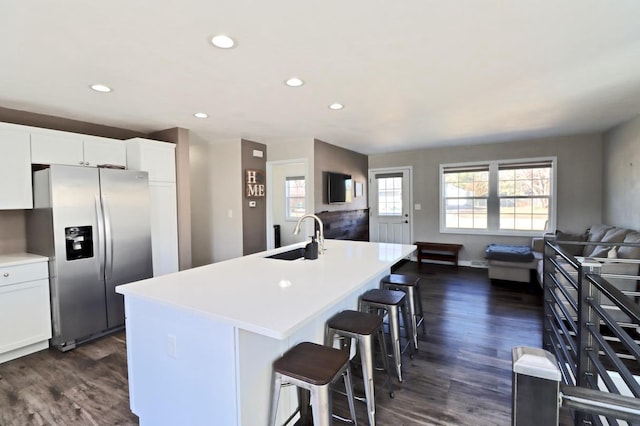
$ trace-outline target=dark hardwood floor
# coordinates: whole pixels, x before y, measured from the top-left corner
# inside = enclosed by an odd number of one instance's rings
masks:
[[[398,273],[420,274],[422,278],[422,292],[427,329],[426,335],[420,334],[420,348],[412,361],[406,353],[403,359],[404,383],[395,383],[395,399],[388,398],[381,374],[376,375],[378,425],[509,425],[511,420],[511,347],[521,345],[541,347],[542,297],[528,292],[526,286],[518,283],[489,283],[486,270],[424,264],[420,271],[415,263],[410,262],[399,268]],[[79,347],[64,354],[51,349],[0,365],[0,426],[21,425],[135,425],[139,420],[129,411],[124,333],[119,333]],[[365,405],[356,403],[359,424],[367,424]],[[334,396],[336,411],[348,418],[341,395]]]

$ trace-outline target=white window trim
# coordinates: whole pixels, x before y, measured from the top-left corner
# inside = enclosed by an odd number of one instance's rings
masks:
[[[439,233],[452,234],[483,235],[514,236],[540,236],[546,231],[555,229],[556,227],[557,203],[557,157],[541,157],[483,161],[476,162],[454,163],[440,164],[439,169]],[[552,187],[549,220],[545,231],[503,230],[499,230],[499,218],[495,215],[488,216],[487,221],[488,229],[458,229],[445,227],[444,188],[443,183],[444,170],[450,168],[463,167],[489,166],[490,173],[489,178],[489,197],[487,201],[488,204],[499,203],[499,198],[497,193],[498,183],[498,165],[521,163],[534,163],[537,162],[552,162]],[[492,211],[498,211],[497,205]]]

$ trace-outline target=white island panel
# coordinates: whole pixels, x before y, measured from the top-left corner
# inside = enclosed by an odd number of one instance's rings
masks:
[[[230,425],[237,424],[236,365],[236,340],[234,327],[205,319],[190,312],[169,309],[140,298],[127,298],[125,307],[129,387],[131,410],[140,417],[140,425],[196,425],[205,424],[204,419],[216,420],[211,424]]]
[[[382,276],[389,273],[391,266],[414,251],[416,246],[329,240],[326,244],[327,252],[316,260],[288,261],[264,258],[271,254],[288,250],[300,244],[201,267],[118,287],[117,291],[125,295],[129,373],[132,410],[140,417],[141,424],[170,424],[177,419],[184,421],[187,414],[189,424],[259,425],[267,423],[272,361],[290,347],[303,340],[321,343],[326,319],[344,309],[356,309],[358,296],[368,288],[377,287]],[[292,397],[282,396],[279,417],[284,420],[294,409]]]

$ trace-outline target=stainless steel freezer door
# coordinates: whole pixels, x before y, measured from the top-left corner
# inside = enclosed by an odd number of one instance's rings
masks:
[[[105,274],[108,329],[124,324],[124,309],[123,296],[115,292],[115,286],[152,277],[153,273],[152,266],[150,223],[150,199],[148,187],[148,177],[146,172],[111,169],[100,169],[100,180],[105,227]]]
[[[56,275],[51,277],[52,314],[54,335],[51,342],[55,345],[62,344],[106,329],[107,321],[104,307],[105,303],[104,281],[100,273],[101,268],[100,255],[102,251],[100,236],[97,226],[99,183],[97,169],[68,166],[53,166],[48,170],[35,173],[50,173],[50,191],[51,203],[54,207],[52,213],[55,253],[54,259]],[[68,260],[65,254],[66,250],[65,229],[71,227],[90,226],[93,239],[93,257]]]

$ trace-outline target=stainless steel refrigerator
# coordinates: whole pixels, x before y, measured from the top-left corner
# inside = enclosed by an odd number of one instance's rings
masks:
[[[53,336],[50,344],[63,351],[72,349],[78,344],[124,327],[124,309],[123,296],[115,292],[115,286],[151,277],[152,271],[148,177],[146,172],[101,168],[54,165],[33,173],[34,208],[27,215],[27,251],[49,257],[51,303]]]

